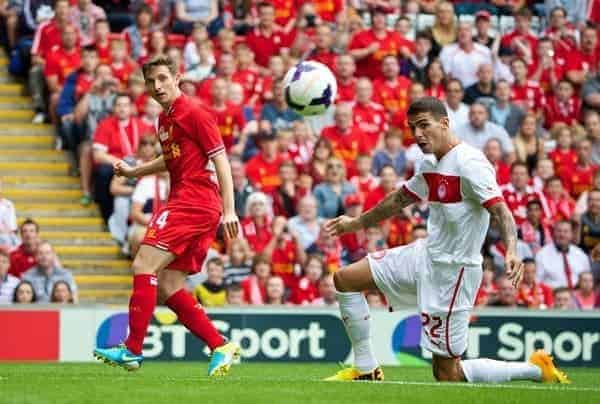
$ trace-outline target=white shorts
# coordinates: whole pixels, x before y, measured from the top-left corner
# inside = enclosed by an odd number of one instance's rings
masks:
[[[391,308],[417,304],[420,312],[422,321],[421,346],[435,354],[446,357],[459,357],[465,352],[467,345],[469,315],[481,282],[482,274],[481,266],[464,267],[446,264],[434,263],[430,260],[426,247],[426,239],[420,239],[411,244],[371,254],[367,257],[374,280],[379,289],[385,296]]]

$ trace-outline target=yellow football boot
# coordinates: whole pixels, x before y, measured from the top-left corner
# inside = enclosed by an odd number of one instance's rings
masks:
[[[542,350],[537,350],[530,356],[529,361],[530,363],[537,366],[541,369],[542,373],[542,383],[551,383],[570,384],[571,382],[565,373],[561,371],[554,365],[552,356]]]

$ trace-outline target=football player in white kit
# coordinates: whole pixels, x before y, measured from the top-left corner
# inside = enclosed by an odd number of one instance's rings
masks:
[[[383,380],[383,373],[372,352],[369,309],[362,291],[377,289],[385,295],[390,306],[417,303],[422,319],[421,346],[433,353],[433,376],[439,381],[502,382],[513,380],[528,380],[561,383],[569,382],[566,375],[555,367],[551,357],[541,350],[533,353],[528,362],[508,362],[485,359],[460,360],[467,347],[468,320],[482,277],[482,263],[481,250],[491,217],[498,222],[502,239],[507,247],[505,273],[516,287],[522,277],[523,265],[516,253],[517,234],[514,219],[503,199],[497,183],[494,170],[482,152],[460,141],[449,129],[449,121],[444,104],[434,97],[426,97],[412,103],[408,110],[408,120],[417,144],[426,156],[414,176],[400,189],[390,194],[375,207],[356,218],[341,216],[326,222],[326,230],[334,237],[374,225],[401,212],[406,207],[419,200],[427,200],[430,208],[427,238],[418,240],[408,245],[370,254],[365,258],[338,271],[334,276],[341,316],[353,346],[355,361],[354,366],[343,369],[325,380]]]

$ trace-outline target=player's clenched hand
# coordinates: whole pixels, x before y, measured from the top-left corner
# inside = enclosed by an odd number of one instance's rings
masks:
[[[360,224],[358,220],[345,215],[343,215],[336,218],[330,220],[325,223],[325,230],[328,234],[333,237],[342,235],[348,233],[354,232],[360,229]]]
[[[128,163],[122,160],[119,160],[113,164],[113,169],[114,173],[116,176],[120,176],[128,178],[135,177],[135,168],[130,166]]]
[[[522,277],[524,266],[520,258],[514,252],[508,251],[505,257],[505,273],[508,279],[511,280],[514,287],[518,287]]]
[[[237,238],[239,231],[239,219],[235,213],[225,213],[223,217],[223,221],[222,222],[224,231],[226,238],[230,240]]]

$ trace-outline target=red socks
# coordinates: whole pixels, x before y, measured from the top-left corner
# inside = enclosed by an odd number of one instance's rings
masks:
[[[130,351],[138,356],[142,353],[143,342],[148,326],[153,314],[157,299],[157,279],[155,275],[147,274],[134,275],[133,286],[133,292],[129,304],[129,335],[124,343]]]
[[[176,313],[180,322],[197,337],[204,341],[212,351],[226,342],[216,329],[200,305],[193,296],[184,289],[180,289],[168,298],[165,304]]]

